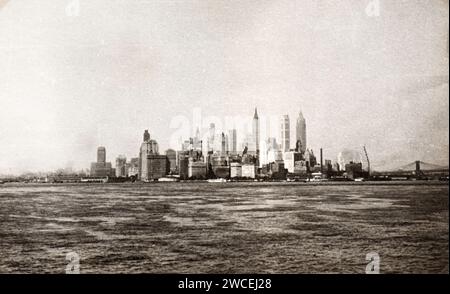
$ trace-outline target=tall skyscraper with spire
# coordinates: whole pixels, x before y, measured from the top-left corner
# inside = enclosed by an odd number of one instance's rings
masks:
[[[281,137],[280,135],[281,143],[281,151],[285,152],[289,151],[290,147],[290,120],[288,115],[283,115],[281,118],[280,125]]]
[[[253,138],[255,141],[255,146],[256,150],[254,151],[258,152],[260,148],[259,143],[260,145],[259,139],[260,141],[259,124],[259,119],[257,111],[257,108],[255,108],[255,109],[252,126],[252,132]]]
[[[305,152],[307,147],[306,130],[306,122],[304,117],[302,113],[302,111],[300,111],[296,122],[296,143],[299,142],[300,142],[300,150],[303,154]]]
[[[202,151],[202,139],[201,137],[199,128],[197,127],[196,131],[195,136],[193,139],[193,149],[196,150]]]

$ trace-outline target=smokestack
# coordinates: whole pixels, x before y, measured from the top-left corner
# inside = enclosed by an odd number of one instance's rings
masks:
[[[324,149],[320,148],[320,168],[322,175],[323,173],[323,150]]]
[[[417,161],[415,162],[416,166],[416,173],[420,173],[420,161]]]

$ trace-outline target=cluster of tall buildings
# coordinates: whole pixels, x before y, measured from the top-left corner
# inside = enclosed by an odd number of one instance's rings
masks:
[[[97,162],[91,162],[90,175],[94,177],[109,177],[126,178],[133,175],[137,175],[139,172],[139,158],[133,158],[128,162],[126,157],[124,155],[120,155],[116,158],[115,167],[116,168],[112,168],[111,162],[106,162],[106,148],[102,146],[97,148]]]
[[[112,168],[111,163],[106,162],[106,151],[104,147],[99,147],[97,153],[97,162],[91,164],[91,176],[102,177],[132,178],[147,182],[160,179],[169,175],[182,179],[233,178],[237,179],[250,178],[284,179],[288,176],[305,177],[314,173],[325,174],[337,169],[331,165],[331,160],[322,160],[322,148],[319,162],[312,150],[307,148],[307,138],[306,121],[301,110],[296,118],[295,129],[295,143],[291,143],[291,123],[288,115],[283,115],[280,119],[280,125],[279,144],[276,138],[270,137],[263,140],[260,135],[260,123],[257,109],[255,108],[252,120],[251,132],[243,137],[241,148],[238,148],[236,129],[226,130],[216,130],[215,124],[211,123],[205,136],[202,136],[198,127],[194,136],[182,142],[179,150],[168,149],[161,155],[157,141],[152,139],[149,132],[145,130],[139,152],[139,157],[128,160],[125,156],[117,156],[115,168]]]

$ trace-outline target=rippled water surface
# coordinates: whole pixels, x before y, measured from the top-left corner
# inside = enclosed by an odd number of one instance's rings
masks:
[[[33,185],[0,185],[0,273],[64,273],[67,265],[66,254],[73,251],[79,254],[81,273],[352,273],[365,273],[367,252],[377,252],[381,259],[381,273],[448,273],[448,185],[308,185],[293,183],[155,183],[151,184]]]

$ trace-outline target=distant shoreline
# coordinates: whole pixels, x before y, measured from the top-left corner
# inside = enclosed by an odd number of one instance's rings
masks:
[[[449,181],[443,181],[434,180],[430,181],[422,181],[418,180],[414,181],[367,181],[361,182],[343,181],[311,182],[279,181],[235,181],[219,183],[212,183],[200,180],[185,180],[187,181],[171,182],[160,182],[156,181],[152,182],[124,182],[120,183],[118,182],[96,183],[33,183],[35,182],[25,183],[13,182],[3,183],[0,187],[29,186],[120,186],[140,186],[138,187],[146,186],[159,185],[157,186],[166,185],[200,184],[204,184],[223,187],[231,185],[240,185],[240,184],[269,186],[274,185],[307,186],[449,186]]]

